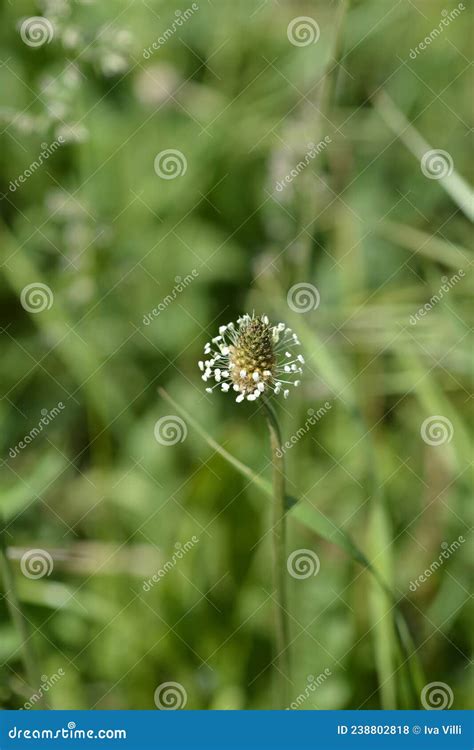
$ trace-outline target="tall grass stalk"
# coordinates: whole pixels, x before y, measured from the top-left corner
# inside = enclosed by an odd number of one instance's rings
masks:
[[[28,686],[34,692],[41,683],[41,678],[34,651],[31,641],[31,637],[28,624],[22,610],[16,586],[14,573],[8,556],[3,521],[0,521],[0,565],[5,591],[5,598],[10,615],[20,639],[20,647]],[[33,707],[40,709],[47,709],[43,695]]]
[[[286,547],[286,489],[284,459],[282,448],[281,432],[275,411],[268,401],[264,399],[263,404],[269,429],[272,454],[273,472],[272,536],[273,556],[273,579],[275,591],[275,642],[277,650],[276,665],[278,673],[279,687],[279,708],[284,708],[289,705],[289,692],[288,688],[291,683],[291,674],[290,647],[287,590]]]

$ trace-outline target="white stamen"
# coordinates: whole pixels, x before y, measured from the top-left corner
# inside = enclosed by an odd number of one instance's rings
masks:
[[[218,385],[222,392],[234,391],[238,404],[245,400],[254,401],[268,389],[276,395],[283,392],[284,398],[288,397],[291,385],[298,386],[302,382],[298,379],[292,380],[300,374],[305,361],[303,356],[292,353],[294,345],[300,343],[296,334],[282,322],[271,325],[268,315],[264,314],[258,316],[245,313],[239,317],[237,323],[230,322],[219,327],[218,335],[205,344],[204,352],[208,359],[197,361],[203,382],[211,379],[215,380],[215,385],[205,389],[208,394]],[[272,340],[271,346],[274,363],[270,369],[254,369],[237,365],[235,359],[239,360],[239,347],[241,334],[251,322],[258,322],[265,327]],[[254,359],[250,351],[250,359]]]

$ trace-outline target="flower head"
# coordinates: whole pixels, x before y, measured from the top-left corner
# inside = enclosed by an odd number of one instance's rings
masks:
[[[292,351],[295,347],[300,345],[297,335],[283,323],[271,325],[266,315],[257,317],[246,314],[237,319],[237,324],[231,323],[220,326],[218,335],[205,345],[204,354],[209,358],[198,363],[204,381],[215,381],[212,387],[207,387],[206,391],[210,393],[218,386],[224,392],[232,391],[236,393],[236,402],[246,400],[253,401],[263,393],[272,392],[278,395],[281,391],[286,399],[289,393],[289,388],[284,386],[297,386],[301,383],[296,377],[302,372],[303,356]]]

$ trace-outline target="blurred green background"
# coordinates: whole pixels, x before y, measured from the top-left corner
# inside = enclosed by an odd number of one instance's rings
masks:
[[[184,686],[188,709],[263,709],[273,707],[273,624],[269,500],[255,483],[238,474],[179,411],[188,432],[182,442],[165,446],[154,437],[156,421],[179,412],[156,391],[160,385],[213,438],[262,477],[270,478],[270,455],[265,423],[257,404],[237,404],[227,394],[206,395],[196,362],[218,326],[252,310],[289,323],[300,336],[307,363],[301,387],[278,405],[286,440],[306,423],[308,409],[331,408],[287,453],[289,492],[300,500],[289,519],[289,550],[310,549],[320,557],[320,573],[303,580],[289,578],[293,664],[291,691],[301,708],[418,708],[422,686],[440,680],[452,691],[454,708],[467,708],[472,676],[468,658],[472,623],[469,601],[472,499],[469,466],[472,454],[472,340],[469,336],[472,292],[468,183],[472,184],[472,74],[468,71],[473,21],[467,8],[443,26],[451,7],[438,0],[359,0],[332,2],[199,0],[195,7],[166,1],[110,0],[106,2],[1,3],[2,64],[0,68],[1,180],[1,505],[8,562],[0,596],[0,702],[3,708],[21,708],[38,689],[22,660],[24,637],[6,607],[13,585],[26,620],[37,676],[61,679],[45,694],[48,708],[154,709],[154,689],[170,680]],[[298,282],[317,287],[321,304],[306,312],[294,312],[287,303],[288,290]],[[40,14],[51,22],[52,38],[37,46],[22,40],[23,20]],[[423,173],[419,159],[427,148],[446,151],[449,176],[436,179]],[[46,576],[25,576],[21,563],[32,548],[46,551],[54,563]],[[168,148],[180,152],[180,174],[166,180],[155,171],[155,156]],[[347,532],[393,592],[397,605],[348,549]],[[441,416],[449,438],[434,445],[421,438],[423,422]],[[46,285],[47,308],[28,310],[21,291],[37,283]],[[328,144],[281,191],[275,187],[326,136]],[[309,17],[314,40],[289,39],[289,24],[299,16]],[[409,587],[461,535],[465,541],[422,584]],[[395,636],[394,611],[412,634],[408,661]],[[13,190],[11,184],[58,138],[60,145]],[[14,449],[54,407],[60,410],[28,445]],[[146,592],[142,584],[173,560],[167,574]],[[414,323],[409,319],[437,293],[439,299]],[[417,52],[414,48],[441,24],[443,31]],[[313,690],[306,687],[323,671],[331,673]],[[464,274],[440,295],[439,288],[461,270]],[[175,552],[197,536],[179,560]]]

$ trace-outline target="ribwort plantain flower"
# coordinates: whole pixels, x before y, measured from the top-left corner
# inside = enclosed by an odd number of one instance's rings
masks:
[[[232,322],[219,327],[219,334],[206,344],[204,354],[210,358],[198,362],[203,381],[215,380],[214,384],[205,389],[209,394],[218,386],[222,392],[234,391],[237,395],[235,400],[240,403],[244,400],[253,401],[265,393],[283,394],[285,399],[291,390],[287,386],[297,386],[301,383],[297,376],[302,373],[303,356],[293,351],[300,343],[296,334],[282,322],[271,326],[268,316],[264,315],[257,317],[245,314],[237,320],[237,325]]]

